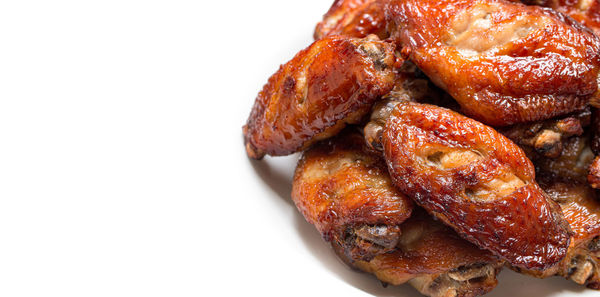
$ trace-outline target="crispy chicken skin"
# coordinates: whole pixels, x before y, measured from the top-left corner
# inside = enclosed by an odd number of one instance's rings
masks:
[[[296,170],[293,183],[292,197],[297,207],[307,220],[316,227],[325,239],[340,247],[346,257],[353,260],[370,259],[374,256],[394,249],[400,236],[400,224],[410,216],[413,206],[412,201],[396,190],[393,186],[380,153],[372,151],[366,147],[363,136],[355,131],[346,130],[341,135],[317,144],[304,153]]]
[[[403,47],[403,52],[439,86],[447,91],[461,106],[464,113],[489,125],[503,126],[524,122],[546,119],[583,109],[596,96],[598,71],[600,64],[600,40],[591,32],[578,23],[553,10],[500,0],[453,0],[447,1],[425,0],[393,0],[386,12],[392,40]]]
[[[600,1],[596,0],[523,0],[522,3],[539,5],[551,8],[567,15],[593,30],[598,35],[600,32]]]
[[[570,230],[557,204],[549,199],[536,183],[533,165],[518,146],[495,130],[476,121],[444,108],[416,103],[403,103],[396,107],[387,121],[383,133],[383,148],[389,171],[395,186],[432,214],[454,229],[464,238],[508,261],[512,265],[526,269],[545,270],[559,263],[565,255],[570,241]]]
[[[336,0],[328,11],[324,16],[322,21],[317,25],[314,34],[315,40],[321,39],[328,36],[335,35],[341,35],[362,38],[374,33],[382,39],[387,38],[387,34],[385,18],[385,11],[384,7],[387,0]]]
[[[459,237],[453,230],[434,220],[421,209],[416,209],[411,217],[401,225],[402,232],[396,251],[379,255],[369,261],[356,261],[353,266],[374,275],[383,282],[396,285],[408,282],[423,294],[428,296],[441,297],[477,296],[482,295],[492,290],[497,284],[496,276],[501,269],[503,262],[499,260],[490,253],[479,248]]]
[[[594,190],[584,183],[570,180],[551,174],[542,174],[538,180],[540,185],[552,199],[559,203],[565,218],[569,222],[574,234],[567,255],[563,261],[553,269],[541,272],[520,271],[540,278],[556,275],[562,276],[577,283],[595,289],[600,289],[600,203]]]
[[[246,150],[249,157],[259,159],[266,154],[278,156],[292,153],[304,149],[317,140],[323,139],[336,134],[348,123],[360,121],[379,97],[392,89],[394,82],[393,65],[395,61],[393,46],[380,41],[374,36],[363,39],[334,36],[317,41],[297,54],[292,60],[284,65],[272,76],[257,97],[246,125],[243,129]]]

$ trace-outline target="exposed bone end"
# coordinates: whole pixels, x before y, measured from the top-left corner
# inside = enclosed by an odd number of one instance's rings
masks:
[[[593,289],[600,290],[600,237],[597,237],[588,244],[588,245],[577,249],[570,258],[564,269],[560,275],[577,283]]]
[[[594,270],[591,276],[587,279],[586,286],[592,289],[600,290],[600,236],[597,236],[592,242],[588,244],[589,257],[592,261]]]
[[[590,186],[596,189],[600,189],[600,156],[597,156],[592,163],[589,168],[588,177],[587,175],[588,182]]]
[[[378,151],[382,151],[383,149],[382,145],[383,127],[380,123],[374,122],[369,122],[365,127],[363,132],[364,132],[365,139],[367,144],[370,148]]]
[[[593,275],[594,271],[594,264],[591,260],[584,256],[580,255],[571,259],[570,269],[569,270],[573,272],[567,277],[576,283],[581,285],[585,284],[588,279]]]
[[[534,142],[534,147],[537,152],[549,158],[557,158],[562,152],[561,134],[551,130],[544,130],[537,136]]]
[[[243,134],[246,152],[248,157],[253,159],[260,160],[265,156],[265,152],[262,151],[253,146],[248,139],[248,127],[249,126],[245,125],[241,128],[243,129]]]
[[[365,126],[364,130],[364,134],[367,144],[370,148],[375,150],[382,151],[383,149],[381,142],[382,140],[383,128],[387,119],[396,106],[405,101],[398,101],[392,98],[388,98],[390,99],[380,101],[373,107],[370,122]]]
[[[399,240],[401,234],[401,230],[399,226],[376,225],[364,225],[360,226],[347,228],[340,237],[336,238],[332,244],[337,253],[346,263],[360,260],[367,261],[380,254],[388,252],[395,248]]]
[[[588,112],[583,112],[577,117],[568,117],[560,120],[556,122],[556,128],[563,138],[577,135],[581,135],[585,132],[583,127],[589,125],[590,119],[590,112],[586,110]]]
[[[490,291],[497,285],[497,281],[496,277],[501,268],[501,263],[491,264],[476,264],[467,266],[463,266],[446,273],[441,274],[427,275],[416,277],[408,282],[421,293],[427,296],[436,297],[468,297],[484,295]]]
[[[359,51],[360,51],[367,56],[372,60],[374,65],[377,70],[382,71],[386,69],[391,65],[395,64],[395,59],[394,55],[389,55],[386,51],[385,47],[382,44],[371,41],[380,41],[377,35],[371,34],[364,39],[371,42],[365,42],[361,43],[358,47]]]
[[[398,242],[401,233],[399,226],[370,226],[367,225],[357,228],[356,228],[354,232],[358,240],[362,242],[366,242],[370,245],[374,245],[380,247],[384,250],[390,250],[395,248]]]

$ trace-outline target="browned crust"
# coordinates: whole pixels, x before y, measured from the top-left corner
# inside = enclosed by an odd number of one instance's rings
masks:
[[[417,209],[408,220],[401,225],[403,234],[395,251],[377,256],[372,261],[359,261],[354,264],[362,270],[373,274],[383,282],[396,285],[408,282],[423,294],[429,296],[475,296],[482,295],[492,290],[497,284],[496,276],[504,263],[490,253],[479,248],[459,237],[453,230],[434,220],[421,209]]]
[[[299,163],[294,176],[292,197],[297,207],[307,220],[317,228],[325,239],[339,245],[345,254],[351,261],[359,259],[369,259],[376,255],[394,249],[400,235],[400,224],[410,216],[413,206],[413,202],[394,188],[387,172],[385,164],[380,154],[367,149],[362,134],[352,131],[347,131],[334,138],[317,144],[305,152]]]
[[[246,148],[249,157],[259,159],[265,154],[277,156],[290,154],[307,147],[315,141],[337,134],[346,124],[360,121],[379,97],[392,89],[394,80],[393,65],[395,61],[392,45],[376,40],[376,37],[365,39],[358,39],[334,36],[317,41],[297,54],[291,61],[280,67],[279,71],[272,76],[257,97],[246,125],[243,129]]]
[[[583,109],[596,96],[598,71],[600,66],[600,39],[581,25],[552,10],[500,0],[454,0],[448,1],[426,0],[395,0],[387,11],[389,25],[392,29],[392,37],[397,43],[402,45],[409,58],[436,83],[456,99],[466,114],[489,125],[502,126],[545,119]],[[479,12],[485,20],[475,25]],[[474,20],[471,24],[463,22],[470,19]],[[515,33],[514,37],[508,38],[507,34]],[[489,47],[481,46],[489,43]]]
[[[463,237],[481,247],[489,250],[516,266],[528,269],[545,270],[559,263],[565,257],[570,240],[570,230],[557,204],[547,198],[536,182],[533,165],[518,146],[491,128],[471,119],[446,109],[424,104],[406,103],[398,105],[387,122],[383,134],[383,147],[389,170],[395,185],[429,212],[453,228]],[[429,158],[436,155],[438,151],[448,153],[465,152],[478,157],[454,168],[445,168],[430,162]],[[495,184],[506,187],[503,181],[508,176],[520,184],[508,192],[482,198],[477,195],[482,189],[496,188]]]
[[[328,36],[339,35],[362,38],[372,34],[378,35],[381,39],[385,39],[387,35],[384,6],[388,0],[336,0],[327,13],[323,16],[323,20],[317,24],[314,34],[315,40],[321,39]]]

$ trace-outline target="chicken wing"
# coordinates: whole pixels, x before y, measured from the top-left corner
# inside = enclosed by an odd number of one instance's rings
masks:
[[[377,255],[395,249],[400,235],[400,224],[410,216],[413,206],[413,202],[394,188],[387,172],[386,166],[380,153],[372,151],[366,147],[363,136],[355,131],[347,131],[336,137],[317,144],[303,154],[296,170],[293,183],[292,197],[297,207],[307,220],[316,227],[325,239],[340,247],[343,254],[350,260],[370,259]]]
[[[339,35],[362,38],[372,34],[378,35],[381,39],[385,39],[388,35],[386,30],[385,13],[384,6],[388,0],[336,0],[328,11],[324,16],[322,21],[317,25],[313,36],[317,40],[328,36]]]
[[[503,126],[524,122],[546,119],[584,109],[588,103],[598,97],[598,72],[600,68],[600,39],[580,24],[552,10],[500,0],[453,0],[447,1],[425,0],[393,0],[386,12],[392,40],[403,47],[403,52],[439,86],[447,91],[461,106],[465,113],[489,125]]]
[[[503,262],[499,260],[490,253],[480,249],[459,237],[453,230],[434,220],[421,209],[415,209],[413,215],[401,225],[402,232],[396,251],[379,255],[369,261],[357,261],[353,265],[361,270],[373,274],[383,282],[395,285],[403,284],[407,282],[424,295],[438,297],[453,296],[453,297],[482,295],[492,290],[497,284],[496,276],[502,268]]]
[[[539,5],[552,8],[571,17],[594,31],[596,35],[600,35],[600,1],[596,0],[523,0],[522,3]]]
[[[279,71],[272,76],[257,97],[246,125],[243,129],[246,150],[249,157],[259,159],[265,154],[276,155],[286,155],[307,147],[317,140],[326,138],[337,133],[348,123],[353,123],[362,119],[365,114],[369,112],[372,104],[382,95],[387,93],[392,89],[394,82],[393,65],[395,61],[393,46],[380,41],[375,37],[360,39],[334,36],[317,41],[297,54],[291,61],[280,67]]]
[[[552,199],[560,204],[565,218],[569,223],[574,233],[567,255],[563,261],[553,269],[542,272],[521,271],[541,278],[556,275],[562,276],[579,284],[595,289],[600,289],[600,202],[594,190],[584,183],[576,182],[553,175],[542,174],[538,180],[540,185]]]
[[[476,121],[444,108],[416,103],[403,103],[396,107],[387,121],[383,133],[383,148],[389,171],[395,186],[432,214],[457,231],[462,237],[499,256],[515,266],[527,269],[545,270],[559,263],[565,256],[570,239],[570,230],[557,204],[549,199],[536,183],[533,165],[518,146],[491,128]]]

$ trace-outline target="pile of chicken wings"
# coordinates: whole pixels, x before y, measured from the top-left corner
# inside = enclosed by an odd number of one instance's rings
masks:
[[[384,283],[395,285],[408,283],[426,296],[479,296],[491,291],[497,284],[496,276],[504,267],[538,278],[561,276],[592,289],[600,289],[600,200],[595,189],[600,189],[600,67],[600,0],[560,0],[518,1],[496,0],[336,0],[314,31],[315,41],[272,75],[258,95],[243,131],[245,148],[249,158],[260,159],[266,155],[281,156],[303,151],[293,179],[292,199],[307,221],[313,224],[347,265],[374,275]]]

